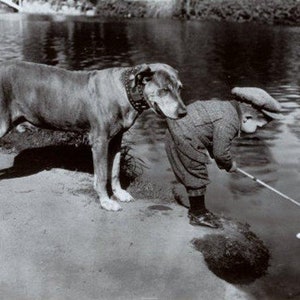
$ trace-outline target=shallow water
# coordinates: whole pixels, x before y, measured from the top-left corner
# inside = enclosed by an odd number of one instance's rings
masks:
[[[233,151],[237,161],[242,168],[295,199],[299,201],[300,157],[300,77],[299,73],[300,57],[300,27],[286,27],[250,24],[208,23],[189,21],[163,20],[136,20],[114,21],[79,18],[50,17],[46,16],[24,16],[16,14],[1,14],[0,19],[0,62],[12,59],[19,59],[53,65],[73,70],[85,69],[90,70],[115,66],[128,66],[146,62],[165,62],[178,69],[184,86],[183,98],[187,104],[194,99],[208,99],[213,97],[230,98],[230,89],[235,86],[254,86],[263,88],[281,102],[285,112],[283,121],[271,123],[254,135],[242,137],[235,143]],[[242,176],[228,174],[211,165],[209,169],[212,181],[208,191],[208,206],[214,211],[250,224],[253,231],[261,237],[270,249],[273,257],[268,275],[249,286],[258,299],[295,299],[300,297],[300,240],[295,238],[300,229],[300,208]],[[148,168],[144,174],[160,187],[168,185],[175,180],[167,160],[163,144],[165,124],[151,112],[145,112],[130,131],[126,138],[133,143],[133,153],[147,162]],[[242,289],[250,289],[246,285]]]

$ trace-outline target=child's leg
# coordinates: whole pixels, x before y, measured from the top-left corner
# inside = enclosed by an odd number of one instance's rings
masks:
[[[210,183],[209,179],[206,165],[209,160],[208,159],[204,149],[203,152],[200,150],[196,152],[199,153],[199,161],[196,161],[189,157],[189,153],[184,153],[178,149],[172,138],[167,132],[165,142],[165,147],[167,155],[169,161],[176,178],[180,183],[184,185],[186,189],[189,196],[198,196],[205,195],[206,190],[206,186]]]
[[[199,196],[189,196],[189,203],[190,205],[189,212],[204,212],[206,211],[205,202],[205,196],[203,195]]]

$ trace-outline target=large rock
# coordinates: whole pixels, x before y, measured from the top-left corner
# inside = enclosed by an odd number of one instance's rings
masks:
[[[269,263],[270,254],[267,248],[261,240],[249,229],[250,225],[238,223],[228,219],[222,219],[224,227],[223,230],[216,231],[216,234],[209,234],[200,239],[193,239],[192,243],[196,249],[202,252],[206,263],[209,269],[219,277],[231,283],[242,284],[249,283],[262,276],[266,273]]]

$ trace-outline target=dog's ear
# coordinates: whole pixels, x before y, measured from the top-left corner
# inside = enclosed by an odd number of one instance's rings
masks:
[[[142,65],[138,67],[140,68],[134,69],[134,70],[129,79],[130,79],[131,83],[131,87],[133,88],[139,84],[145,84],[152,79],[153,76],[155,72],[153,72],[149,66],[145,64]]]

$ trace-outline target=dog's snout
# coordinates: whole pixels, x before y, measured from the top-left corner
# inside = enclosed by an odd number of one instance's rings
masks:
[[[185,116],[186,116],[187,112],[185,108],[179,108],[178,113],[178,117],[181,118]]]

